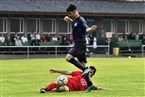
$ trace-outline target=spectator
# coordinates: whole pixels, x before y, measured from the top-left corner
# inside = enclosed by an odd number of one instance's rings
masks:
[[[61,38],[62,39],[60,35],[58,35],[57,40],[57,42],[61,43],[62,42]]]
[[[28,40],[26,34],[23,34],[21,38],[22,43],[26,43]]]
[[[35,39],[35,35],[33,31],[32,31],[30,35],[31,40],[34,40]]]
[[[10,34],[8,34],[6,40],[6,46],[11,46],[12,44],[11,38]]]
[[[105,38],[105,45],[107,45],[111,43],[111,39],[109,38]]]
[[[110,45],[111,41],[112,42],[110,38],[105,38],[105,45]],[[105,48],[105,53],[107,57],[109,53],[108,48]]]
[[[37,32],[36,36],[35,36],[37,41],[40,42],[40,39],[41,37],[39,32]]]
[[[5,46],[5,38],[3,34],[3,32],[0,37],[0,41],[2,44],[2,46]]]
[[[145,45],[145,36],[143,36],[142,43],[143,44]]]
[[[143,37],[144,35],[145,37],[145,32],[141,35],[140,35],[139,39],[141,39],[142,41]]]
[[[69,40],[67,36],[66,37],[66,33],[62,38],[62,45],[69,45]]]
[[[136,40],[139,40],[139,33],[136,32],[135,36]]]
[[[90,39],[87,34],[85,38],[86,40],[86,45],[89,45]],[[86,56],[89,57],[90,53],[90,51],[88,47],[86,47]]]
[[[31,38],[32,44],[31,43],[32,47],[35,43],[35,35],[33,31],[32,31],[30,35],[30,40]]]
[[[94,36],[93,41],[93,53],[96,53],[97,44],[97,40],[96,36]]]
[[[121,35],[119,35],[118,40],[118,42],[123,42],[123,36]]]
[[[19,32],[15,32],[14,40],[15,38],[19,38],[18,33]]]
[[[52,42],[57,42],[57,38],[55,34],[52,38]]]
[[[15,40],[15,46],[22,46],[22,43],[19,37],[16,37]]]
[[[125,33],[123,33],[122,37],[124,41],[127,41],[127,37]]]
[[[91,35],[89,36],[90,40],[89,45],[93,45],[93,36]]]
[[[12,45],[15,45],[15,42],[16,38],[20,37],[16,34],[18,33],[16,31],[14,35],[12,33],[11,35],[12,41]]]
[[[37,39],[35,34],[35,40],[34,38],[33,46],[39,46],[40,45],[40,41],[37,36]]]
[[[46,38],[45,35],[41,35],[40,41],[42,42],[46,42]]]
[[[52,40],[52,38],[49,33],[46,37],[46,41],[51,42]]]
[[[70,44],[73,44],[74,40],[73,36],[71,35],[70,34],[69,40]]]
[[[128,37],[128,39],[133,40],[137,39],[136,38],[135,34],[134,34],[132,31]]]
[[[89,45],[90,41],[90,37],[89,39],[88,35],[86,35],[86,44]]]
[[[66,33],[62,38],[62,45],[70,45],[70,43],[69,39],[66,35]],[[66,47],[66,50],[69,51],[70,49],[70,47]]]

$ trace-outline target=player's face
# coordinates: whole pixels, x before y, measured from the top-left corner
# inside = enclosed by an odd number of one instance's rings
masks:
[[[71,11],[69,12],[68,13],[69,17],[73,18],[74,20],[75,16],[75,11]]]
[[[94,74],[94,69],[90,69],[90,76],[92,77]]]

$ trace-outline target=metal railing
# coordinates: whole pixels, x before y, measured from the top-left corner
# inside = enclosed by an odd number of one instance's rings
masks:
[[[4,52],[7,52],[6,48],[7,49],[12,49],[10,51],[14,52],[13,53],[17,52],[26,53],[27,57],[28,60],[30,57],[30,53],[32,52],[36,53],[35,52],[37,52],[37,51],[36,51],[33,49],[35,48],[39,49],[38,48],[40,49],[43,48],[47,49],[46,50],[45,52],[53,52],[55,54],[55,58],[59,57],[58,56],[58,52],[63,52],[67,53],[67,50],[61,51],[60,48],[70,48],[73,46],[71,45],[64,45],[66,46],[62,45],[64,46],[0,46],[0,51],[2,55]],[[97,45],[97,48],[101,48],[99,47],[103,48],[107,48],[108,58],[110,56],[110,52],[109,54],[110,50],[110,46],[108,45]],[[93,48],[94,47],[90,45],[86,46],[89,48]],[[13,49],[18,49],[16,51]],[[39,51],[39,50],[38,51],[39,53],[40,51],[41,52],[41,50]],[[53,48],[53,50],[49,50],[52,49]],[[1,50],[2,49],[4,50]]]
[[[142,45],[142,58],[144,58],[144,54],[145,52],[144,51],[145,45]]]

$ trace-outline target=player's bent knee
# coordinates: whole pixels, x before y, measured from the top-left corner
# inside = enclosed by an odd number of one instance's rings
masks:
[[[65,58],[66,61],[69,61],[69,59],[67,55]]]
[[[66,86],[62,86],[58,88],[57,91],[60,92],[68,92],[69,90],[70,89]]]
[[[64,86],[66,92],[69,92],[70,91],[68,86]]]
[[[69,62],[69,59],[67,58],[64,59],[68,62]]]
[[[72,55],[68,54],[67,54],[65,58],[67,62],[68,60],[68,62],[74,57]]]

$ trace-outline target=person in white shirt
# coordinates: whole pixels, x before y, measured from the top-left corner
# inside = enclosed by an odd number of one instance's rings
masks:
[[[86,35],[86,44],[89,45],[90,41],[90,37],[89,39],[88,35]]]
[[[93,42],[93,48],[96,49],[97,47],[97,39],[94,35]]]
[[[86,40],[86,45],[89,45],[90,41],[90,39],[87,34],[85,38]],[[89,56],[90,51],[87,47],[86,50],[86,55]]]
[[[4,47],[5,44],[5,38],[3,34],[1,34],[0,39],[0,41]]]
[[[32,31],[30,35],[31,40],[33,41],[35,39],[35,35],[33,31]]]
[[[15,46],[22,46],[22,43],[19,37],[16,37],[15,40]]]
[[[23,36],[21,38],[22,43],[26,43],[28,40],[25,34],[23,34]]]
[[[53,38],[52,36],[52,40],[53,42],[57,42],[57,39],[56,34]]]
[[[118,38],[118,42],[123,42],[123,36],[121,34]]]
[[[97,43],[97,39],[95,35],[93,38],[93,47],[94,53],[96,53]]]
[[[41,39],[39,31],[36,35],[36,40],[39,40],[40,42],[40,37]]]

